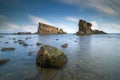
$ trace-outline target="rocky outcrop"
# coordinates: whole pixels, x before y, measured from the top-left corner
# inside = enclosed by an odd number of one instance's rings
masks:
[[[14,48],[11,47],[7,48],[2,48],[1,51],[14,51],[16,49]]]
[[[19,35],[29,34],[33,34],[30,32],[16,32],[18,33],[14,33],[12,34]]]
[[[9,59],[0,59],[0,65],[1,65],[11,60]]]
[[[37,65],[42,67],[49,68],[56,68],[54,69],[62,68],[65,64],[67,62],[67,58],[65,54],[60,50],[55,47],[49,45],[45,45],[41,47],[37,55],[36,61]]]
[[[79,20],[79,25],[78,23],[79,28],[78,32],[75,34],[79,35],[83,35],[96,34],[105,34],[105,32],[97,30],[93,30],[91,29],[92,25],[91,23],[87,22],[84,20]]]
[[[62,30],[64,29],[60,29],[56,27],[42,23],[39,23],[39,25],[37,33],[40,34],[65,34],[67,33]]]

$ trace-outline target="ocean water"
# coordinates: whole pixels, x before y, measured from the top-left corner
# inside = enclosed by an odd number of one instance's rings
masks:
[[[0,80],[120,80],[120,34],[106,34],[98,35],[80,36],[68,34],[60,35],[20,35],[4,34],[0,34],[1,38],[0,36],[0,50],[4,47],[13,47],[16,49],[13,51],[0,51],[0,59],[10,59],[10,61],[2,65],[0,65]],[[64,68],[58,70],[54,69],[50,69],[38,67],[36,64],[36,57],[37,53],[41,46],[43,46],[44,45],[48,45],[54,46],[60,49],[65,53],[68,58],[68,61]],[[24,46],[18,43],[18,40],[24,40],[28,45],[29,46]],[[62,48],[61,45],[65,43],[69,44],[67,48]],[[44,44],[39,46],[36,45],[37,42]],[[17,43],[13,42],[16,41],[17,41]],[[31,52],[31,55],[28,54]],[[9,43],[4,43],[7,42]]]

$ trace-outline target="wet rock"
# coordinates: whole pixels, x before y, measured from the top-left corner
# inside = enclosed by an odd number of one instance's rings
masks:
[[[56,41],[58,40],[57,38]]]
[[[0,38],[3,38],[3,36],[0,36]]]
[[[25,40],[32,38],[33,37],[26,37]]]
[[[14,43],[17,43],[17,41],[14,41]]]
[[[45,45],[43,46],[42,46],[38,52],[36,60],[37,65],[42,67],[49,68],[57,68],[55,69],[62,68],[64,66],[67,61],[67,58],[65,54],[59,49],[55,47],[49,45]]]
[[[23,46],[28,46],[28,44],[24,43]]]
[[[66,44],[65,44],[60,45],[64,48],[68,47],[68,46],[67,42]]]
[[[20,44],[24,44],[26,43],[22,40],[18,40],[18,43]]]
[[[9,59],[0,59],[0,65],[1,65],[11,60]]]
[[[13,40],[16,40],[14,37]]]
[[[14,51],[16,49],[14,48],[10,48],[12,47],[8,48],[2,48],[1,51]]]
[[[28,56],[30,56],[34,54],[36,52],[34,51],[30,51],[28,54]]]
[[[75,42],[77,42],[76,39]]]
[[[5,42],[3,43],[8,44],[10,42]]]
[[[29,34],[33,34],[30,32],[19,32],[17,33],[12,33],[15,35],[20,35]]]
[[[37,42],[36,44],[37,46],[42,45],[42,43]]]

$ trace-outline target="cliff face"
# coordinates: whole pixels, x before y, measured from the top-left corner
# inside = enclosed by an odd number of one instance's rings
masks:
[[[93,30],[91,29],[92,25],[91,23],[87,22],[84,20],[79,20],[79,25],[78,23],[79,28],[78,32],[75,34],[79,35],[83,35],[96,34],[105,34],[105,32],[97,30]]]
[[[39,23],[39,25],[37,33],[40,34],[64,34],[67,33],[62,30],[64,29],[60,29],[53,26],[41,23]]]

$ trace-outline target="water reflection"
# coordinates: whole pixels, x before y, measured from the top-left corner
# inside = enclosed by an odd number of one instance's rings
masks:
[[[120,44],[119,39],[120,39],[119,35],[102,35],[84,36],[68,35],[70,34],[66,35],[20,35],[21,36],[13,35],[6,35],[2,38],[0,38],[0,50],[2,47],[6,47],[11,46],[16,48],[16,50],[12,52],[0,52],[0,58],[9,58],[10,60],[11,61],[1,67],[0,65],[0,80],[120,80],[119,76],[120,70],[119,68],[120,64],[119,59],[120,55],[119,53],[120,51],[119,46]],[[43,45],[37,46],[36,47],[36,43],[39,42],[43,44],[44,45],[46,44],[54,46],[60,49],[67,55],[68,59],[68,61],[65,67],[64,68],[59,70],[42,68],[36,66],[36,56],[37,52],[40,48]],[[14,43],[12,39],[12,38],[16,38],[16,40],[22,39],[23,40],[27,43],[30,44],[26,47],[19,45],[19,43]],[[65,44],[63,43],[68,43],[68,47],[67,48],[63,48],[62,49],[61,44]],[[31,51],[33,51],[32,55],[27,56],[29,55],[27,54]],[[32,37],[29,39],[25,40],[26,37]],[[5,44],[3,43],[7,41],[10,43],[6,44]],[[112,37],[113,38],[108,38],[108,37]]]

